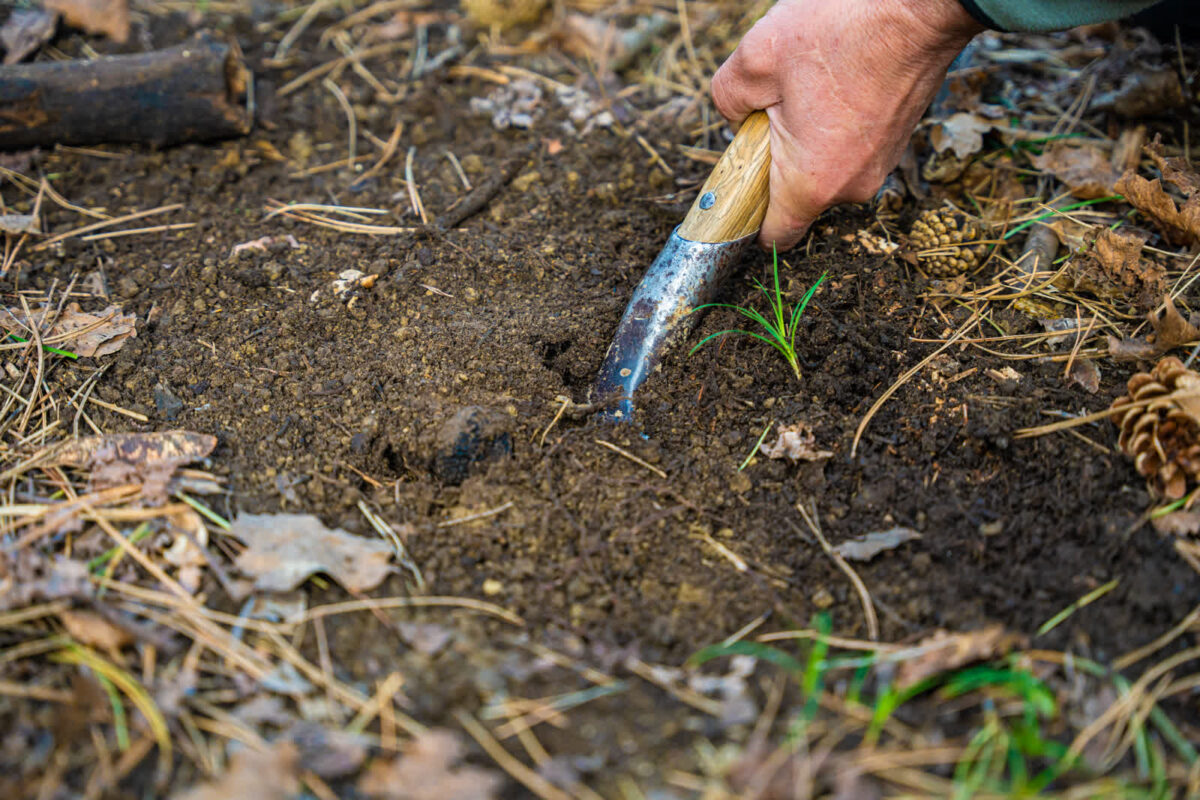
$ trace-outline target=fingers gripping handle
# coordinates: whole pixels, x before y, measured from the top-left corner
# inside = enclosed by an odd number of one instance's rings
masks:
[[[767,208],[769,189],[770,158],[769,123],[766,113],[760,111],[752,114],[746,119],[705,183],[698,198],[678,230],[679,235],[692,242],[718,243],[736,240],[757,232],[761,226]]]

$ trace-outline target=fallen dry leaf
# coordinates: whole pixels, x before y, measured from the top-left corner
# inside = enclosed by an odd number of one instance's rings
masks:
[[[1189,197],[1200,191],[1200,173],[1191,168],[1186,159],[1179,157],[1164,157],[1161,141],[1161,135],[1156,135],[1154,141],[1145,147],[1145,151],[1161,172],[1164,181],[1173,185],[1183,194]]]
[[[0,45],[5,49],[4,64],[17,64],[53,38],[57,27],[58,15],[41,9],[15,9],[0,30]]]
[[[1079,385],[1091,394],[1096,394],[1100,387],[1100,372],[1094,361],[1090,359],[1077,359],[1072,362],[1067,378]]]
[[[1141,234],[1120,232],[1104,228],[1095,237],[1085,257],[1072,259],[1069,263],[1066,275],[1072,289],[1087,291],[1098,295],[1132,300],[1142,310],[1155,307],[1167,289],[1166,269],[1156,262],[1142,257],[1145,239]]]
[[[125,43],[128,39],[130,31],[130,15],[127,0],[44,0],[44,7],[49,11],[59,12],[68,26],[80,29],[90,33],[104,35],[118,43]]]
[[[1200,532],[1200,512],[1194,511],[1176,511],[1161,516],[1152,518],[1151,523],[1155,530],[1161,533],[1179,536],[1192,536]]]
[[[170,491],[170,483],[179,466],[206,458],[218,444],[215,436],[187,431],[168,431],[151,433],[110,434],[69,440],[47,453],[39,463],[43,467],[64,466],[88,469],[89,489],[94,490],[134,483],[142,483],[142,500],[154,506],[165,502]]]
[[[922,538],[920,533],[909,528],[897,526],[887,530],[869,533],[837,544],[832,549],[844,558],[853,561],[869,561],[881,553],[892,550],[907,542]]]
[[[1170,295],[1166,294],[1163,298],[1164,310],[1161,315],[1150,312],[1147,317],[1155,333],[1143,338],[1119,340],[1112,335],[1107,336],[1108,344],[1108,354],[1115,360],[1121,361],[1140,360],[1150,360],[1175,347],[1187,344],[1200,338],[1200,328],[1197,324],[1196,315],[1186,321],[1176,308]]]
[[[967,112],[959,112],[935,124],[930,130],[930,141],[936,152],[941,153],[949,149],[960,159],[966,158],[978,152],[983,148],[983,136],[995,127],[995,123],[976,114]]]
[[[1159,179],[1148,180],[1129,170],[1115,184],[1114,189],[1142,213],[1162,224],[1173,241],[1185,245],[1200,241],[1200,193],[1192,194],[1180,207],[1171,195],[1166,192]]]
[[[66,609],[57,613],[60,620],[70,636],[81,643],[107,651],[118,650],[132,641],[132,637],[128,631],[114,624],[95,612],[84,610]]]
[[[1168,294],[1163,297],[1164,310],[1161,315],[1149,314],[1148,319],[1154,330],[1152,342],[1161,354],[1174,347],[1190,343],[1200,338],[1200,328],[1190,320],[1185,320],[1175,306],[1172,297]]]
[[[37,216],[30,214],[1,214],[0,219],[0,232],[11,234],[36,234],[40,232],[40,226]]]
[[[188,463],[206,458],[216,446],[217,438],[211,435],[179,430],[165,432],[110,434],[69,440],[49,453],[38,466],[92,467],[97,464],[118,459],[133,464],[161,462]]]
[[[929,677],[959,668],[970,663],[991,659],[1004,654],[1021,644],[1024,638],[1019,635],[1007,632],[1001,624],[993,624],[976,631],[954,634],[940,630],[920,641],[912,648],[919,653],[913,658],[900,662],[897,672],[895,685],[899,689],[909,687]]]
[[[1040,169],[1051,173],[1070,190],[1071,194],[1082,199],[1092,199],[1112,195],[1113,185],[1121,176],[1112,166],[1108,156],[1097,147],[1089,145],[1073,147],[1063,142],[1055,142],[1047,146],[1043,153],[1032,157],[1033,164]]]
[[[760,451],[769,458],[775,459],[786,458],[792,461],[816,461],[832,457],[832,451],[816,450],[815,436],[809,426],[803,421],[790,426],[783,426],[779,429],[776,441],[769,445],[760,445]]]
[[[200,784],[172,795],[172,800],[290,800],[298,795],[300,787],[297,777],[299,762],[296,746],[287,740],[276,744],[264,753],[248,748],[239,749],[231,758],[228,770],[214,780]]]
[[[461,740],[453,731],[434,728],[405,743],[403,754],[389,761],[375,760],[368,768],[357,784],[358,792],[378,800],[495,800],[503,783],[502,777],[496,772],[460,763],[464,755]]]
[[[83,562],[62,558],[52,558],[32,549],[25,548],[13,553],[0,552],[0,612],[29,606],[35,603],[64,599],[86,600],[94,596],[95,588],[89,579],[88,567]]]
[[[42,339],[53,339],[56,348],[69,350],[79,356],[87,358],[108,355],[119,350],[128,338],[136,337],[135,314],[122,315],[120,307],[110,306],[97,314],[82,312],[77,303],[71,303],[58,315],[50,329],[41,333]],[[52,313],[46,309],[31,309],[32,323],[22,308],[9,308],[0,313],[0,327],[26,339],[31,329]]]
[[[363,592],[376,587],[391,571],[392,546],[384,541],[352,535],[343,530],[326,528],[316,516],[295,514],[242,514],[233,523],[231,534],[246,544],[248,548],[236,559],[236,566],[242,573],[255,578],[255,589],[283,592],[295,588],[316,573],[326,573],[351,592]]]
[[[1142,338],[1120,339],[1111,335],[1107,335],[1108,353],[1109,357],[1116,361],[1144,361],[1151,360],[1159,354],[1158,349],[1152,344]]]
[[[1097,95],[1091,104],[1091,110],[1110,110],[1127,119],[1139,119],[1160,114],[1185,105],[1187,101],[1182,84],[1173,66],[1155,69],[1143,68],[1132,71],[1125,75],[1120,85],[1111,92]]]

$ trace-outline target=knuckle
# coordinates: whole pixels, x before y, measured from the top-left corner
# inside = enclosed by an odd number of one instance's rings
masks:
[[[748,37],[735,51],[730,60],[738,73],[748,80],[754,82],[761,82],[774,76],[779,67],[774,39],[769,36]]]

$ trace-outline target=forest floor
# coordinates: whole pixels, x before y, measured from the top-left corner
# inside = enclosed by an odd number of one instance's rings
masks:
[[[1196,49],[1113,25],[1042,37],[988,36],[918,132],[887,198],[827,214],[779,269],[789,303],[825,274],[797,336],[802,380],[770,349],[742,337],[671,353],[642,391],[635,425],[616,425],[589,411],[589,389],[626,303],[728,139],[705,95],[708,75],[749,23],[741,3],[482,3],[211,3],[136,2],[131,44],[65,32],[40,59],[173,46],[202,28],[238,42],[255,76],[256,128],[242,139],[175,146],[52,147],[1,156],[5,213],[34,215],[40,233],[5,232],[5,354],[0,562],[0,784],[10,797],[185,797],[572,798],[982,796],[1047,789],[1073,796],[1162,796],[1199,788],[1196,647],[1200,553],[1189,495],[1173,503],[1137,474],[1105,412],[1133,374],[1166,353],[1187,359],[1200,233]],[[945,206],[977,231],[981,268],[938,280],[908,233],[920,213]],[[752,279],[771,280],[770,256],[754,252],[721,299],[763,308]],[[1051,264],[1021,257],[1027,233],[1051,232]],[[736,314],[721,309],[702,316],[693,340],[731,326]],[[771,447],[786,429],[800,445],[791,458]]]

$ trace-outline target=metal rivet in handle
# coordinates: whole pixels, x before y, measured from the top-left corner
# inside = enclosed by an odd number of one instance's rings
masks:
[[[715,204],[716,198],[714,192],[708,191],[700,198],[699,205],[700,209],[704,210],[708,210]]]

